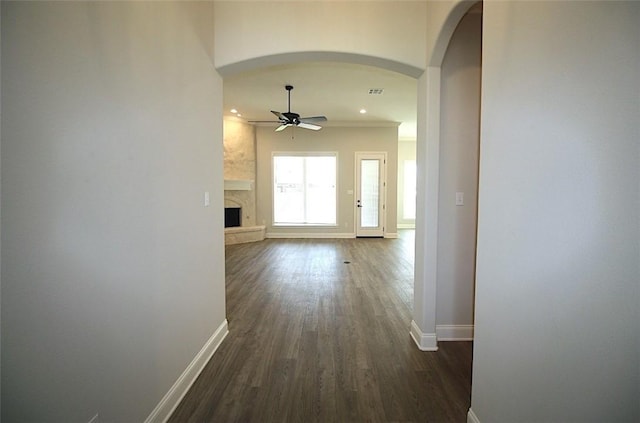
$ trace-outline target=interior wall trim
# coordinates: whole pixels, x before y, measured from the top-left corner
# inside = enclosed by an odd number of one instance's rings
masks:
[[[226,318],[209,339],[169,390],[147,418],[144,423],[163,423],[167,421],[204,368],[224,339],[228,333],[228,323]]]
[[[397,232],[395,233],[386,233],[384,234],[384,238],[391,239],[395,239],[399,238],[399,236]]]
[[[426,333],[422,332],[416,322],[412,319],[411,325],[411,329],[410,334],[416,344],[421,351],[438,351],[437,342],[437,338],[436,333]]]
[[[480,421],[471,408],[468,410],[467,419],[467,423],[480,423]]]
[[[413,223],[397,223],[397,229],[415,229],[415,222]]]
[[[437,325],[436,327],[437,341],[472,341],[474,332],[474,325]]]
[[[355,238],[355,233],[296,233],[274,232],[266,232],[266,238],[282,239],[307,238],[320,238],[327,239],[350,238]]]

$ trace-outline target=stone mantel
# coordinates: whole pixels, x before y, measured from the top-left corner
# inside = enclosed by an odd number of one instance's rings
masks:
[[[253,185],[254,181],[252,180],[228,179],[224,179],[224,191],[249,191],[253,190]]]

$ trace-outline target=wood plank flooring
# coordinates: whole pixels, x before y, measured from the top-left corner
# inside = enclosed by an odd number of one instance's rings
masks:
[[[401,239],[282,240],[269,239],[264,242],[226,246],[227,312],[230,332],[172,416],[171,422],[380,422],[392,421],[415,422],[465,422],[470,402],[472,342],[440,342],[438,352],[420,352],[409,336],[413,290],[413,231],[402,231]]]

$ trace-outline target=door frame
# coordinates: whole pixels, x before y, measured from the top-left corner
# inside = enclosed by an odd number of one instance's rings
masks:
[[[354,196],[354,232],[356,237],[384,237],[386,233],[386,214],[387,180],[387,151],[356,151],[354,154],[354,183],[355,187]],[[367,230],[360,228],[359,216],[357,203],[360,196],[360,168],[359,164],[361,159],[381,159],[382,161],[380,168],[380,181],[379,192],[380,196],[379,225],[380,229]]]

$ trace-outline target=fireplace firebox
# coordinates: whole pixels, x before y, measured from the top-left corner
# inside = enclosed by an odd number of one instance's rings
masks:
[[[241,227],[241,207],[225,207],[225,228],[232,227]]]

